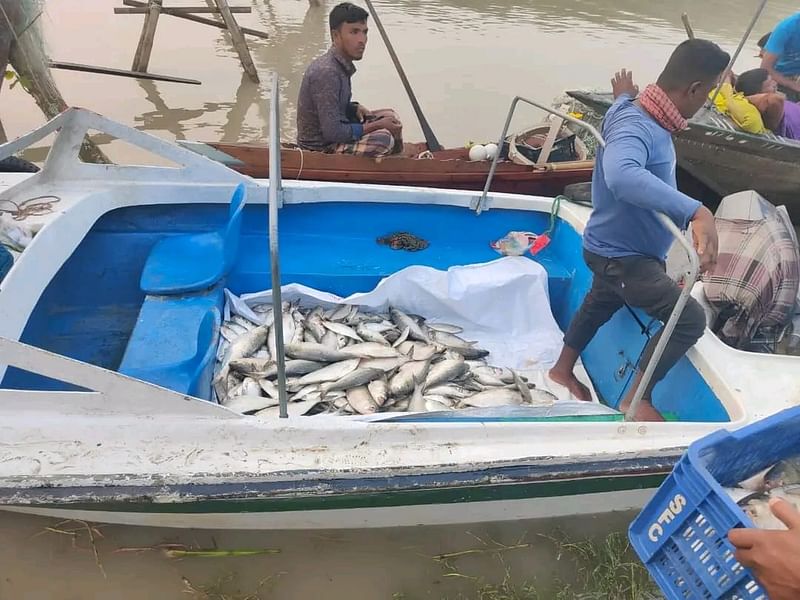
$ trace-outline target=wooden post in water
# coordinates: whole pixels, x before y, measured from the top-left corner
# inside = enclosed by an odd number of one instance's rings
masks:
[[[253,82],[258,83],[259,78],[244,35],[234,17],[228,4],[227,0],[214,0],[231,35],[234,47],[238,54],[243,68]]]
[[[127,7],[115,8],[115,14],[138,14],[145,12],[146,16],[133,64],[132,71],[139,72],[146,72],[150,57],[159,16],[162,13],[216,27],[229,31],[235,49],[240,59],[243,69],[253,82],[260,82],[244,33],[263,38],[268,38],[266,33],[241,28],[232,13],[249,13],[252,7],[231,7],[226,0],[213,0],[215,7],[209,3],[209,7],[186,6],[182,7],[165,7],[162,0],[148,0],[148,4],[133,0],[122,0]],[[207,13],[218,14],[222,17],[222,21],[200,17],[193,13]]]
[[[0,0],[0,40],[6,36],[10,37],[10,48],[8,54],[8,61],[16,72],[25,88],[48,119],[53,118],[67,108],[67,104],[58,89],[49,69],[49,60],[45,53],[41,28],[37,20],[39,3],[34,0]],[[80,155],[83,160],[89,162],[110,162],[94,143],[89,140],[84,140]]]
[[[162,0],[149,0],[148,9],[134,58],[131,70],[139,72],[146,72],[148,67],[151,54],[158,21],[161,12],[162,4]]]

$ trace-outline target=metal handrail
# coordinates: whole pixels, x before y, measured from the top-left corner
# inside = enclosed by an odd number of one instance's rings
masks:
[[[286,383],[281,284],[278,235],[278,209],[282,194],[281,171],[281,156],[279,114],[279,77],[275,71],[272,76],[270,114],[269,159],[269,189],[268,194],[269,244],[271,267],[273,317],[273,329],[275,336],[276,361],[278,378],[279,410],[279,418],[288,418],[288,403]]]
[[[601,135],[594,126],[550,107],[520,96],[515,96],[510,106],[503,129],[497,144],[498,149],[493,158],[489,173],[481,196],[473,207],[478,215],[483,211],[485,200],[490,188],[496,169],[500,153],[507,135],[509,127],[518,103],[521,101],[548,112],[576,125],[587,129],[598,141],[603,147],[605,143]]]
[[[643,397],[646,388],[661,357],[688,300],[699,272],[699,257],[694,249],[671,219],[662,213],[657,213],[659,218],[687,252],[690,262],[690,269],[684,282],[684,286],[673,310],[664,326],[664,329],[632,399],[631,404],[625,415],[625,421],[631,421]],[[501,135],[498,141],[498,150],[495,154],[482,195],[474,207],[476,214],[481,214],[496,168],[500,149],[506,138],[515,109],[520,101],[524,102],[586,129],[596,138],[600,146],[604,148],[606,144],[600,132],[593,126],[550,107],[517,95],[511,103]]]
[[[674,308],[667,321],[654,351],[636,390],[629,407],[625,414],[625,421],[632,421],[646,389],[652,377],[653,373],[661,358],[668,342],[688,300],[697,277],[700,265],[699,258],[695,250],[672,220],[662,213],[658,213],[659,218],[687,252],[690,262],[690,268],[684,283],[683,288]]]

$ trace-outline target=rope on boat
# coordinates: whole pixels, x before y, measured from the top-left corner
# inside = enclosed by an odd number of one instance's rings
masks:
[[[61,201],[60,197],[53,195],[41,195],[18,203],[7,199],[0,199],[0,216],[7,213],[14,221],[22,221],[32,216],[41,216],[53,213],[55,204]],[[11,208],[4,207],[4,204],[11,205]]]
[[[295,148],[299,151],[300,155],[300,165],[296,179],[296,180],[300,180],[304,165],[304,153],[302,147],[298,146]]]
[[[553,231],[555,227],[556,220],[558,217],[560,210],[560,206],[562,199],[567,200],[569,199],[564,196],[559,194],[554,199],[551,205],[549,225],[547,230],[542,234],[549,236]]]

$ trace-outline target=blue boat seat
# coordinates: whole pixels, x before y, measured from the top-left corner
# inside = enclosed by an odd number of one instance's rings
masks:
[[[234,192],[231,200],[228,221],[224,229],[207,233],[178,235],[160,240],[152,249],[144,266],[140,281],[140,287],[145,294],[160,295],[182,294],[207,289],[217,283],[230,272],[238,253],[242,216],[246,193],[244,184],[239,184]]]
[[[182,297],[150,296],[146,297],[119,368],[119,372],[178,392],[210,400],[210,392],[221,318],[221,308],[223,300],[222,289],[217,287],[208,294]]]

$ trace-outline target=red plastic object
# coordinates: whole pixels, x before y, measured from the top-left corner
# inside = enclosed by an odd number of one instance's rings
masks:
[[[532,245],[530,249],[530,254],[535,255],[542,250],[549,244],[551,240],[548,234],[540,234],[536,239]]]

